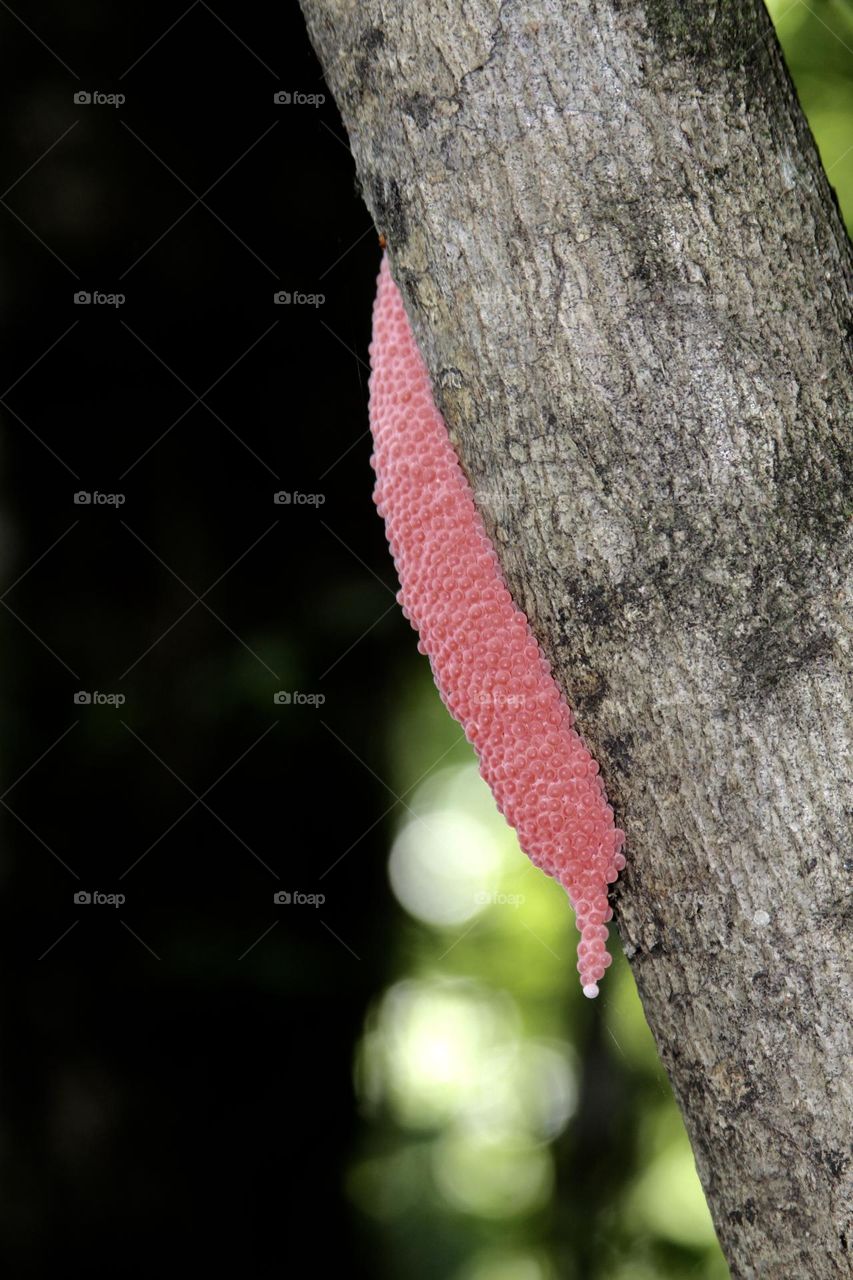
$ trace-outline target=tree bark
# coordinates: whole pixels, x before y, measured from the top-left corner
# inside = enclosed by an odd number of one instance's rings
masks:
[[[853,1190],[851,1186],[853,878],[849,663],[853,257],[838,211],[760,0],[682,6],[669,0],[421,0],[301,0],[310,33],[348,129],[365,199],[382,233],[440,404],[516,600],[526,610],[605,776],[630,859],[613,896],[620,930],[650,1023],[682,1109],[717,1229],[734,1277],[789,1280],[853,1275]]]

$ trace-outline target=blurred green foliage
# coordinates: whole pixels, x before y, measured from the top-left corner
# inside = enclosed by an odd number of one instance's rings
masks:
[[[424,663],[401,691],[388,754],[395,765],[392,784],[404,800],[389,858],[389,878],[402,909],[393,958],[398,977],[373,1005],[357,1055],[355,1084],[367,1124],[364,1150],[349,1172],[350,1197],[383,1236],[387,1275],[458,1280],[554,1280],[569,1277],[695,1276],[698,1280],[723,1280],[727,1274],[693,1164],[692,1154],[625,962],[618,953],[596,1003],[583,999],[575,970],[576,932],[565,892],[527,862],[479,776],[472,753],[436,695]]]
[[[594,1005],[582,999],[575,970],[576,934],[564,891],[529,865],[497,811],[457,725],[449,719],[430,681],[426,663],[417,664],[399,696],[388,749],[395,789],[404,800],[389,860],[389,876],[401,908],[393,958],[397,978],[371,1009],[356,1060],[356,1084],[365,1120],[365,1143],[347,1178],[350,1197],[381,1240],[386,1275],[414,1280],[723,1280],[729,1274],[717,1243],[683,1124],[642,1012],[628,967],[618,950]],[[853,7],[838,0],[773,0],[769,7],[831,182],[849,223],[853,213]]]
[[[849,233],[853,228],[853,4],[847,0],[769,0],[768,6],[802,105],[816,140],[827,176],[836,193]]]

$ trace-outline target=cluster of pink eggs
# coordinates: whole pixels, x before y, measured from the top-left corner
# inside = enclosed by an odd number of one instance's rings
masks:
[[[383,520],[401,586],[397,599],[419,636],[418,648],[428,656],[441,697],[475,749],[483,777],[531,861],[562,884],[569,895],[581,935],[577,965],[585,995],[593,998],[611,958],[607,951],[608,889],[624,866],[624,832],[616,827],[596,762],[573,725],[573,717],[523,613],[514,604],[441,415],[433,400],[429,378],[385,256],[379,274],[371,344],[370,421],[374,444],[375,503]]]

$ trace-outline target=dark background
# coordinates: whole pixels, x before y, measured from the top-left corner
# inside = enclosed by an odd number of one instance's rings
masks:
[[[0,1259],[12,1277],[86,1268],[89,1275],[149,1276],[161,1269],[227,1267],[255,1277],[345,1265],[351,1277],[461,1275],[456,1262],[498,1229],[424,1199],[384,1225],[355,1205],[347,1175],[359,1152],[404,1150],[391,1115],[359,1119],[352,1058],[368,1012],[420,944],[387,885],[386,854],[399,793],[393,761],[428,733],[414,694],[427,678],[411,632],[394,605],[393,569],[372,503],[366,404],[370,307],[380,254],[339,120],[295,5],[50,3],[0,10],[5,67],[0,185],[2,364],[2,830],[0,898]],[[559,1224],[548,1206],[515,1233],[554,1247],[561,1277],[617,1276],[603,1260],[618,1233],[611,1210],[650,1155],[644,1125],[652,1097],[679,1124],[653,1059],[640,1068],[603,1018],[571,989],[569,1023],[583,1104],[556,1146]],[[817,5],[821,18],[798,6],[782,34],[818,138],[836,138],[853,113],[853,25],[849,6]],[[721,1275],[708,1244],[652,1238],[646,1228],[641,1276]],[[498,1280],[534,1280],[554,1274],[543,1265],[464,1272]],[[277,906],[275,891],[325,894],[322,908]],[[122,106],[74,103],[78,91],[126,95]],[[74,304],[77,291],[125,295],[123,305]],[[124,894],[121,906],[74,902],[75,892]],[[274,303],[278,291],[324,296],[321,305]],[[279,92],[326,95],[321,105],[273,102]],[[123,495],[122,505],[73,502],[78,492]],[[74,702],[79,691],[123,696],[123,705]],[[850,184],[851,158],[840,144],[834,182]],[[274,503],[277,492],[319,495],[323,503]],[[313,695],[314,703],[276,703],[276,691]],[[439,709],[435,741],[456,742]],[[624,1236],[625,1257],[640,1258],[638,1243]]]
[[[2,177],[3,545],[4,826],[0,936],[2,952],[2,1196],[0,1252],[12,1275],[46,1275],[85,1262],[88,1272],[147,1276],[167,1254],[174,1265],[226,1264],[263,1277],[310,1253],[318,1270],[347,1256],[352,1275],[377,1274],[342,1205],[340,1162],[353,1137],[351,1053],[368,997],[384,978],[386,949],[375,924],[389,908],[379,825],[327,878],[324,911],[276,909],[274,890],[318,891],[320,876],[387,806],[388,793],[356,757],[379,766],[376,725],[410,643],[384,584],[393,580],[380,523],[370,510],[365,365],[378,249],[334,106],[274,104],[275,91],[327,92],[296,6],[50,4],[0,14],[5,60]],[[275,705],[276,690],[323,692],[325,707]],[[326,295],[322,307],[274,305],[277,290]],[[79,890],[126,894],[121,908],[73,903]],[[274,505],[275,491],[324,494],[324,506]],[[124,305],[74,305],[76,291],[125,294]],[[74,705],[78,690],[125,695],[125,705]],[[78,90],[126,95],[122,106],[74,104]],[[76,491],[124,494],[124,505],[74,505]]]

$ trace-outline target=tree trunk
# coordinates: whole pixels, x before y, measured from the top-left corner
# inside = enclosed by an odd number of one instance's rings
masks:
[[[851,1187],[853,904],[849,754],[850,481],[853,259],[845,232],[760,0],[682,6],[671,0],[410,0],[301,0],[310,31],[348,129],[365,198],[382,233],[440,404],[516,600],[527,612],[605,775],[630,860],[613,895],[618,921],[648,1018],[683,1112],[720,1239],[734,1276],[779,1280],[853,1275],[853,1191]]]

